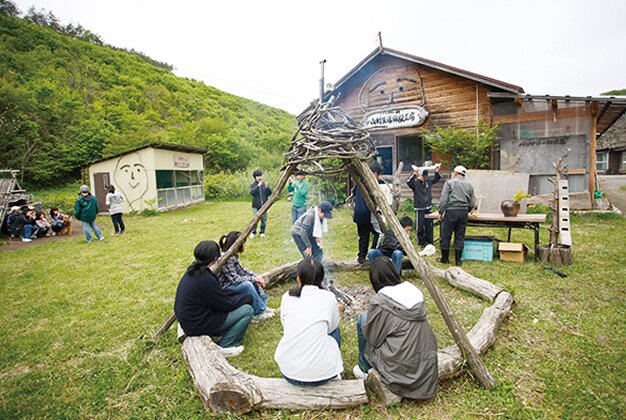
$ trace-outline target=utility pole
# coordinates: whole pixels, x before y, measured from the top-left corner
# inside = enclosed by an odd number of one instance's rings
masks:
[[[324,93],[324,64],[326,63],[326,59],[325,59],[320,62],[321,66],[321,70],[320,87],[320,105],[323,101]]]

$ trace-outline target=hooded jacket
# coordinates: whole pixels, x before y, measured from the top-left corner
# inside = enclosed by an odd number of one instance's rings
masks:
[[[99,209],[96,197],[89,193],[84,196],[80,193],[75,203],[74,214],[76,218],[82,222],[93,222],[96,218]]]
[[[407,289],[416,288],[410,283],[404,282],[398,285],[384,287],[371,299],[363,332],[367,342],[365,352],[366,359],[380,374],[382,382],[395,393],[409,399],[428,399],[435,396],[438,374],[436,338],[426,318],[426,311],[423,299],[409,308],[394,299],[402,301],[408,297]]]

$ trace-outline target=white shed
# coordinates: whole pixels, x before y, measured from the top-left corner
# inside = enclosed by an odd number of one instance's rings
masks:
[[[89,169],[90,189],[97,199],[101,211],[106,211],[105,199],[107,187],[112,184],[126,199],[123,204],[124,212],[139,211],[146,209],[165,210],[176,207],[204,201],[204,193],[203,178],[205,149],[188,146],[164,143],[154,143],[90,164]]]

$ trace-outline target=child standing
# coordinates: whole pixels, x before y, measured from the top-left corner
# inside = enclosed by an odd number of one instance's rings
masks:
[[[108,191],[106,196],[105,203],[109,209],[109,213],[111,217],[114,228],[114,232],[113,235],[123,234],[125,231],[125,225],[123,221],[123,209],[121,203],[125,200],[122,194],[116,191],[114,185],[109,185],[107,189]]]
[[[250,186],[250,193],[253,197],[252,202],[253,214],[256,215],[258,211],[268,199],[271,193],[271,189],[269,188],[267,183],[262,180],[262,171],[256,169],[253,173],[254,182]],[[267,219],[267,212],[263,214],[261,220],[260,233],[260,237],[264,238]],[[256,223],[249,238],[252,238],[256,235],[257,229]]]
[[[298,264],[297,273],[297,286],[284,294],[281,301],[280,316],[284,332],[276,350],[274,358],[283,377],[291,384],[303,386],[318,386],[338,377],[343,370],[340,348],[341,342],[341,334],[339,328],[339,313],[337,301],[332,293],[321,288],[324,277],[324,270],[321,262],[311,259],[305,259]]]
[[[293,179],[290,179],[288,185],[288,191],[293,193],[292,202],[292,226],[300,216],[306,212],[307,199],[308,191],[308,184],[305,180],[305,175],[301,173],[296,176],[297,179],[294,183]]]
[[[243,267],[240,262],[238,255],[233,255],[222,268],[218,275],[218,279],[223,288],[246,294],[252,296],[252,306],[254,310],[254,316],[251,322],[259,322],[271,318],[275,315],[274,309],[267,307],[268,296],[264,291],[265,281],[255,273]],[[229,250],[242,233],[237,231],[233,231],[228,234],[221,237],[219,243],[222,254]],[[242,244],[237,253],[240,254],[244,252],[245,244]]]

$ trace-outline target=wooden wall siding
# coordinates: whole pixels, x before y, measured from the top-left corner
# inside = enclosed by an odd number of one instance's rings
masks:
[[[341,95],[337,103],[350,115],[355,119],[361,121],[365,114],[359,105],[359,95],[365,82],[371,83],[368,78],[383,67],[393,67],[392,71],[378,73],[389,79],[384,95],[380,95],[380,88],[372,91],[367,102],[361,101],[361,103],[368,106],[367,111],[407,105],[424,105],[429,113],[427,120],[422,126],[399,130],[393,130],[394,135],[405,135],[418,134],[424,130],[430,129],[436,125],[441,126],[455,125],[464,128],[475,128],[477,119],[476,104],[476,82],[457,76],[435,70],[389,56],[380,56],[369,63],[339,89]],[[487,94],[495,89],[478,83],[478,117],[490,123],[492,114],[492,107]],[[410,89],[393,95],[394,103],[390,104],[388,89],[397,89],[401,84],[396,81],[403,75],[402,68],[406,74],[412,79],[416,69],[419,73],[425,97],[421,99],[420,90],[418,84],[413,84]]]

